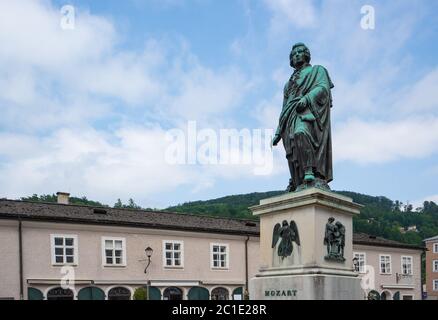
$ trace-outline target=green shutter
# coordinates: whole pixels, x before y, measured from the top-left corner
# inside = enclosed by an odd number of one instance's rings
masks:
[[[29,287],[28,290],[28,300],[44,300],[44,296],[42,292],[39,290],[35,288]]]
[[[243,287],[239,287],[233,290],[233,294],[232,298],[234,299],[235,294],[236,295],[240,295],[240,296],[243,301]]]
[[[206,288],[200,287],[192,287],[189,291],[188,295],[188,299],[191,300],[209,300],[209,292]]]
[[[97,287],[87,287],[82,289],[81,289],[78,294],[78,300],[104,300],[105,298],[105,296],[104,291]]]
[[[159,289],[155,287],[149,287],[149,300],[161,300],[161,293]]]

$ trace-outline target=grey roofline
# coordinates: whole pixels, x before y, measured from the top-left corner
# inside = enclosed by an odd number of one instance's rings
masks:
[[[355,242],[353,239],[353,244],[362,245],[372,246],[376,247],[380,247],[399,248],[408,249],[425,251],[426,249],[425,247],[413,245],[405,244],[402,243],[398,244],[394,244],[376,243],[359,240],[359,241],[356,240]]]
[[[438,240],[438,234],[437,236],[431,237],[423,240],[423,242],[434,241],[434,240]]]
[[[4,220],[11,219],[25,221],[50,222],[59,223],[84,224],[89,225],[111,226],[139,228],[144,229],[159,229],[164,230],[187,231],[205,233],[222,234],[237,235],[244,236],[249,235],[258,237],[261,235],[256,231],[247,231],[245,232],[237,230],[217,230],[217,231],[207,228],[196,227],[172,226],[157,224],[138,223],[117,221],[109,221],[80,219],[76,218],[72,219],[61,217],[51,218],[53,217],[33,217],[29,215],[11,214],[5,214],[0,212],[0,219]]]

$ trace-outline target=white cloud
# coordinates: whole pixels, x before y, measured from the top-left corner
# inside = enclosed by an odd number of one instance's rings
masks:
[[[264,1],[268,8],[272,11],[273,15],[271,19],[271,31],[278,32],[287,27],[291,25],[296,26],[301,28],[310,27],[314,26],[316,22],[316,14],[314,5],[312,0],[264,0]]]
[[[164,151],[167,146],[164,136],[165,132],[160,127],[150,128],[138,128],[130,126],[116,131],[114,135],[88,128],[81,131],[62,129],[45,138],[37,138],[30,136],[9,134],[1,136],[0,151],[0,156],[14,159],[0,167],[0,193],[5,196],[15,197],[36,193],[52,193],[60,190],[80,192],[90,197],[110,203],[119,197],[126,199],[132,197],[144,203],[145,197],[151,194],[156,194],[196,180],[196,174],[191,173],[192,167],[183,168],[166,164],[164,160]]]
[[[427,201],[432,201],[438,204],[438,194],[434,194],[436,195],[430,195],[418,200],[416,200],[411,203],[414,209],[416,208],[423,207],[424,202]]]
[[[420,80],[416,82],[411,86],[406,88],[402,93],[400,98],[397,102],[398,107],[404,114],[408,113],[431,112],[437,113],[438,107],[438,92],[437,88],[438,80],[438,68],[435,68],[428,73],[423,76]]]
[[[362,164],[377,163],[384,163],[405,158],[417,159],[429,156],[438,152],[438,118],[422,118],[418,117],[409,119],[397,121],[366,121],[358,119],[354,119],[338,125],[334,130],[333,145],[334,157],[335,161],[351,161]]]
[[[191,52],[186,41],[149,40],[142,49],[136,51],[123,49],[121,38],[109,18],[93,15],[77,8],[76,28],[72,30],[61,30],[59,9],[46,1],[26,1],[18,0],[10,3],[0,2],[0,40],[2,47],[0,54],[0,106],[1,110],[0,125],[0,192],[1,196],[16,197],[37,193],[51,193],[60,190],[83,194],[110,204],[119,197],[124,198],[133,197],[146,206],[148,197],[186,185],[194,191],[213,186],[216,178],[226,172],[209,166],[172,166],[165,163],[164,154],[167,143],[164,139],[164,130],[160,125],[152,124],[162,122],[169,126],[202,116],[206,123],[226,121],[223,115],[238,106],[253,84],[238,68],[229,67],[222,70],[215,70],[203,66]],[[240,174],[253,174],[248,169]],[[93,128],[98,120],[100,129]]]
[[[53,101],[53,97],[61,98],[61,103],[69,104],[67,100],[76,95],[98,95],[119,99],[128,105],[137,104],[158,97],[162,92],[160,84],[155,77],[154,68],[161,63],[157,46],[147,44],[144,52],[139,53],[117,50],[121,40],[110,19],[90,14],[76,7],[76,20],[74,30],[63,30],[60,26],[60,9],[45,1],[28,1],[18,0],[13,2],[5,1],[0,2],[0,40],[2,47],[0,54],[0,66],[3,70],[0,80],[2,87],[0,97],[7,102],[21,106],[28,104],[41,105],[41,107],[46,103],[45,98]]]
[[[200,119],[204,119],[213,115],[222,114],[239,105],[243,96],[248,92],[252,85],[240,71],[231,69],[220,72],[216,72],[197,64],[188,72],[181,72],[177,78],[179,80],[178,93],[173,96],[169,97],[169,111],[185,119],[193,120]]]

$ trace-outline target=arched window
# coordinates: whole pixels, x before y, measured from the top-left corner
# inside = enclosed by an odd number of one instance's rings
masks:
[[[131,298],[131,294],[130,290],[124,287],[116,287],[109,290],[108,295],[108,300],[130,300]]]
[[[206,288],[200,287],[192,287],[189,291],[188,295],[188,299],[191,300],[209,300],[209,292]]]
[[[227,289],[222,287],[218,287],[218,288],[213,289],[211,296],[211,299],[214,300],[229,300],[229,293]]]
[[[104,291],[97,287],[86,287],[82,289],[81,289],[78,294],[78,300],[105,300],[105,295]]]
[[[149,287],[149,300],[161,300],[161,294],[160,290],[156,287]]]
[[[170,288],[166,288],[163,294],[163,299],[166,300],[183,300],[183,297],[182,290],[176,287],[168,287]]]
[[[28,300],[44,300],[44,296],[42,292],[38,289],[30,287],[28,289]]]
[[[72,290],[67,288],[68,289],[64,289],[60,287],[56,287],[58,288],[54,288],[48,291],[47,296],[47,300],[74,300],[74,294]]]
[[[371,290],[368,294],[368,300],[380,300],[381,298],[379,292],[375,291],[376,290]]]

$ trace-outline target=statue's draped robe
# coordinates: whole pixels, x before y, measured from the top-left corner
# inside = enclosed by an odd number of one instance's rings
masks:
[[[332,180],[332,150],[331,143],[330,110],[332,103],[331,90],[334,86],[330,79],[327,71],[324,67],[307,65],[298,71],[295,71],[291,78],[285,86],[283,108],[280,117],[277,133],[281,135],[286,152],[286,156],[289,162],[294,189],[298,186],[303,184],[305,169],[309,166],[313,167],[313,171],[316,178],[320,178],[328,183]],[[296,106],[301,97],[305,97],[307,104],[305,109],[301,113],[297,113]],[[300,116],[310,117],[309,121],[302,120]]]

